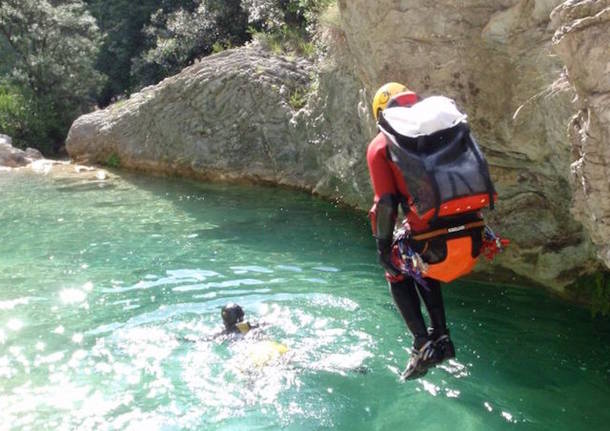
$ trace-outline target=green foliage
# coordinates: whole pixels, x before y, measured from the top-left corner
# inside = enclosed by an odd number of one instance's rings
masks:
[[[312,57],[315,52],[315,47],[314,43],[308,40],[299,30],[286,26],[282,26],[275,30],[271,31],[252,31],[252,37],[258,41],[270,51],[277,55],[284,54],[294,54],[307,57]]]
[[[607,315],[610,313],[610,274],[605,272],[601,272],[596,274],[594,279],[591,303],[592,301],[592,312],[594,316],[598,314]]]
[[[316,51],[316,47],[314,43],[302,40],[298,45],[298,52],[303,53],[301,54],[305,57],[312,58],[314,55]]]
[[[152,21],[155,17],[169,15],[179,10],[190,12],[197,6],[199,0],[85,0],[91,13],[95,18],[103,34],[95,68],[108,77],[98,97],[99,106],[106,106],[114,101],[118,97],[128,95],[132,92],[139,90],[142,86],[157,82],[166,76],[158,69],[152,68],[135,72],[134,65],[143,54],[154,46],[157,41],[144,30],[149,26],[153,25]]]
[[[0,44],[10,64],[5,64],[5,72],[1,78],[6,84],[17,91],[10,90],[11,97],[20,107],[18,114],[7,107],[4,116],[11,119],[12,127],[20,129],[23,144],[37,148],[46,153],[59,148],[73,119],[78,115],[90,109],[102,79],[101,74],[94,69],[94,62],[96,57],[99,32],[94,20],[80,0],[67,0],[60,2],[50,2],[46,0],[3,0],[0,4]]]
[[[56,136],[56,126],[58,119],[55,113],[47,111],[39,111],[39,106],[31,94],[25,89],[21,89],[15,86],[0,85],[0,133],[7,134],[13,138],[13,145],[18,148],[34,147],[47,154],[51,154],[55,151],[51,137]]]
[[[231,48],[231,45],[229,44],[228,43],[226,47],[222,42],[216,41],[212,46],[212,52],[215,53],[219,53]]]
[[[575,298],[589,302],[591,307],[592,316],[600,315],[605,316],[610,315],[610,272],[603,270],[591,274],[582,276],[567,288],[568,292]]]
[[[26,108],[26,104],[24,98],[16,91],[9,87],[0,86],[0,133],[14,137],[22,133],[24,126],[24,120]]]
[[[252,38],[257,41],[264,47],[271,52],[277,55],[285,53],[283,44],[281,40],[276,33],[268,33],[260,31],[255,30],[251,27],[250,32]]]
[[[333,0],[245,0],[244,4],[248,5],[249,17],[249,28],[252,35],[271,51],[277,54],[295,54],[307,57],[311,57],[315,54],[316,48],[313,42],[313,31],[317,25],[320,15],[336,2]]]
[[[239,46],[255,37],[262,41],[273,53],[295,53],[299,55],[313,56],[315,47],[311,40],[311,31],[320,13],[334,2],[330,0],[192,0],[188,7],[160,8],[151,14],[149,22],[142,28],[147,40],[144,44],[150,47],[143,51],[132,61],[131,70],[132,81],[142,85],[154,84],[165,77],[176,73],[200,57],[235,46]]]
[[[243,0],[242,4],[249,14],[249,23],[262,31],[275,31],[284,26],[299,30],[304,35],[311,31],[321,13],[326,10],[329,6],[335,3],[335,0]]]
[[[306,99],[306,91],[297,88],[290,94],[289,101],[290,106],[295,110],[298,110],[305,106],[307,100]]]
[[[142,30],[148,38],[150,47],[141,53],[132,63],[132,73],[133,79],[142,85],[155,83],[164,77],[175,74],[198,58],[214,52],[219,52],[229,47],[241,45],[250,39],[247,30],[247,15],[241,6],[241,0],[199,0],[194,2],[194,7],[190,10],[183,7],[167,14],[162,8],[158,10],[151,16],[150,23]]]
[[[107,159],[105,165],[111,168],[120,168],[121,164],[120,158],[117,153],[112,152],[110,155]]]

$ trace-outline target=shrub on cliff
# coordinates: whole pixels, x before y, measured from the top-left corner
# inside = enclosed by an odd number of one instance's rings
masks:
[[[22,148],[29,146],[33,146],[32,143],[41,143],[40,147],[44,147],[48,144],[45,132],[49,126],[43,122],[49,120],[49,116],[42,118],[34,109],[35,105],[30,98],[24,95],[23,89],[5,84],[0,84],[0,134],[5,134],[12,137],[15,145]],[[48,153],[51,149],[45,148]]]
[[[312,43],[319,17],[336,0],[242,0],[242,4],[248,13],[249,30],[253,36],[260,40],[276,53],[295,53],[309,58],[315,51],[315,47]]]
[[[57,3],[44,0],[3,0],[0,4],[0,54],[4,63],[0,83],[4,86],[5,111],[0,115],[16,129],[15,144],[22,147],[29,146],[38,148],[47,153],[56,151],[61,144],[73,119],[80,114],[90,110],[102,78],[101,74],[95,70],[94,63],[97,53],[99,31],[93,18],[80,0],[70,0]]]

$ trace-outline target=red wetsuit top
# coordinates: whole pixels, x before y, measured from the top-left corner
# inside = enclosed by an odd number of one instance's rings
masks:
[[[367,161],[372,184],[374,192],[374,205],[370,212],[374,212],[376,205],[380,198],[386,195],[393,195],[397,200],[406,201],[410,207],[412,200],[402,174],[398,166],[389,159],[388,148],[388,141],[384,134],[380,132],[371,142],[368,147],[367,154]],[[406,218],[413,232],[420,232],[428,229],[428,223],[420,218],[414,211],[408,211]],[[375,225],[372,230],[376,230]]]

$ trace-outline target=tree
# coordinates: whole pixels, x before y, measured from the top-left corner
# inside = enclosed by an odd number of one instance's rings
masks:
[[[144,27],[144,32],[148,38],[150,47],[133,61],[132,76],[143,85],[155,83],[165,77],[176,73],[196,59],[217,50],[241,45],[250,40],[254,33],[264,34],[276,44],[298,52],[310,41],[312,28],[320,12],[334,0],[192,0],[189,8],[180,7],[169,14],[167,8],[159,8],[151,17],[150,24]]]
[[[142,85],[155,83],[165,77],[176,73],[196,59],[210,54],[219,47],[227,47],[240,46],[250,39],[248,31],[248,13],[242,8],[241,0],[195,0],[193,9],[181,8],[169,14],[165,9],[159,9],[152,15],[150,24],[144,28],[144,32],[148,38],[150,48],[133,61],[132,74]]]
[[[3,75],[0,79],[0,85],[11,90],[8,94],[19,91],[18,99],[27,107],[22,110],[28,114],[22,119],[24,123],[23,136],[15,136],[16,143],[28,144],[48,153],[57,151],[60,146],[73,119],[91,108],[103,77],[94,67],[100,34],[94,19],[80,0],[67,0],[59,2],[52,2],[45,0],[0,0],[0,50],[7,61]]]
[[[85,0],[91,13],[95,17],[103,35],[96,65],[97,70],[106,75],[108,79],[102,88],[98,100],[99,106],[106,106],[117,98],[128,95],[132,92],[138,90],[142,85],[138,77],[132,74],[132,62],[154,45],[143,30],[151,24],[151,18],[156,11],[161,15],[168,15],[179,9],[191,12],[197,5],[197,0]],[[154,76],[145,83],[151,82],[158,76]]]
[[[146,85],[154,84],[166,77],[176,73],[196,59],[225,48],[240,46],[251,39],[253,33],[260,32],[271,36],[285,51],[296,45],[298,53],[299,43],[309,41],[311,26],[320,11],[334,0],[141,0],[137,2],[130,0],[85,0],[104,34],[96,66],[108,79],[101,92],[98,102],[103,107],[120,97],[124,97]]]
[[[311,37],[311,27],[315,25],[319,14],[336,0],[242,0],[242,6],[248,13],[250,24],[256,28],[265,31],[284,31],[286,27],[298,32],[301,37],[307,38]]]

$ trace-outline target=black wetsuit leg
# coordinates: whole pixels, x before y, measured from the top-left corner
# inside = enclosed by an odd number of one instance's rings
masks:
[[[414,346],[417,350],[428,341],[427,328],[421,310],[420,300],[416,289],[414,285],[414,281],[410,278],[406,278],[403,281],[390,283],[390,291],[394,301],[403,319],[414,337]]]
[[[427,288],[415,283],[420,294],[424,302],[430,318],[433,331],[433,339],[435,339],[442,335],[449,333],[446,326],[446,318],[440,281],[426,278]]]

